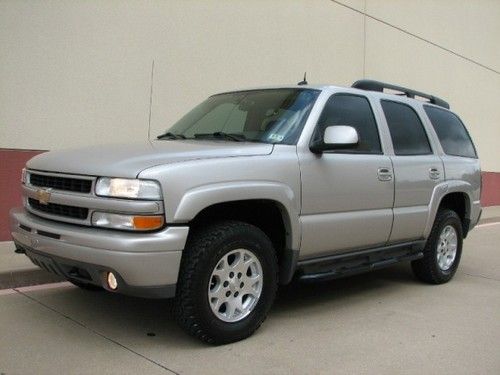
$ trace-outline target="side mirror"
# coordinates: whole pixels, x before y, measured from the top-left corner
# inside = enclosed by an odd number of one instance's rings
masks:
[[[323,151],[341,149],[351,148],[357,145],[359,141],[359,137],[356,129],[350,126],[338,125],[333,126],[328,126],[324,131],[323,137],[313,142],[310,147],[311,151],[315,153],[322,153]]]

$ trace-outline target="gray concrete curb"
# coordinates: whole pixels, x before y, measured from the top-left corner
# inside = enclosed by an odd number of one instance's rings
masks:
[[[5,273],[0,273],[0,289],[9,289],[21,287],[52,283],[57,282],[64,281],[64,279],[59,276],[50,273],[44,270],[37,268],[32,269],[16,271]]]
[[[12,241],[0,242],[0,289],[10,289],[20,287],[38,285],[62,281],[63,279],[59,276],[50,273],[33,264],[24,254],[19,254],[15,253],[15,247]]]

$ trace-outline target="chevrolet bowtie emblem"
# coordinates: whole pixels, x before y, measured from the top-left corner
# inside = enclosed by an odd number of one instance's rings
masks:
[[[51,195],[51,189],[40,189],[36,191],[36,196],[40,204],[46,205],[49,203]]]

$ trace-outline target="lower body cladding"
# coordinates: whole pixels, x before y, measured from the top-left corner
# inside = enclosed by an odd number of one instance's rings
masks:
[[[153,298],[169,298],[174,296],[183,249],[186,243],[189,230],[188,226],[168,227],[157,232],[147,233],[136,233],[93,228],[60,223],[40,218],[31,214],[19,207],[10,211],[11,223],[11,233],[17,248],[22,251],[36,264],[42,268],[77,282],[101,286],[108,290],[130,295]],[[111,272],[118,282],[115,290],[109,286],[108,277]]]

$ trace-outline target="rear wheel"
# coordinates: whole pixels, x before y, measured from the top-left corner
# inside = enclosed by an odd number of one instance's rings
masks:
[[[412,269],[417,278],[425,282],[433,284],[441,284],[447,282],[452,279],[458,267],[460,261],[462,250],[462,226],[461,221],[457,214],[453,211],[448,209],[441,209],[438,212],[430,235],[425,246],[423,258],[412,262]]]
[[[208,343],[219,344],[234,342],[250,336],[263,322],[274,300],[277,287],[277,259],[271,241],[261,230],[249,224],[235,221],[224,221],[194,232],[184,251],[179,278],[175,306],[176,317],[181,326],[190,334]]]

